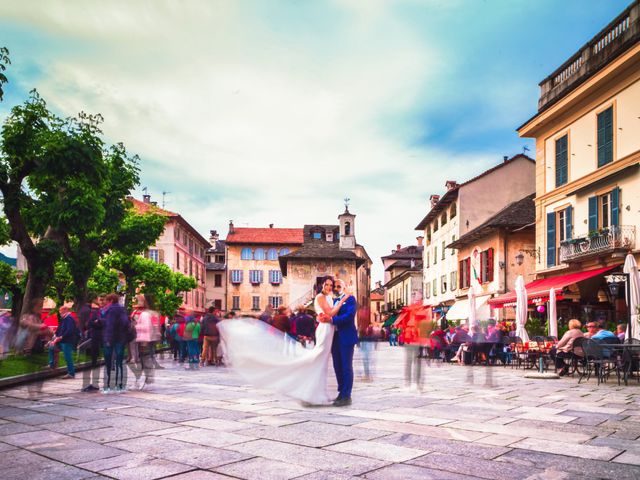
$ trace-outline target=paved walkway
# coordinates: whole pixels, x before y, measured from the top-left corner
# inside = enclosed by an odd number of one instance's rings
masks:
[[[357,382],[351,408],[307,408],[280,395],[246,386],[226,368],[209,367],[187,372],[169,359],[142,391],[131,390],[122,394],[80,393],[81,380],[50,380],[41,384],[0,391],[0,478],[20,480],[102,478],[137,479],[282,479],[462,479],[587,478],[640,479],[640,386],[618,387],[614,381],[598,387],[594,381],[578,386],[577,379],[525,380],[522,371],[499,367],[490,368],[435,364],[425,368],[425,390],[420,392],[403,389],[403,350],[382,345],[376,353],[377,367],[374,383]],[[129,386],[133,389],[135,377],[129,376]]]

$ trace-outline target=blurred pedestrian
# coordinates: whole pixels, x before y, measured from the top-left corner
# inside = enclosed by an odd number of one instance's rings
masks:
[[[205,364],[217,366],[219,364],[218,359],[217,352],[220,341],[220,335],[217,326],[220,320],[215,314],[215,310],[214,307],[210,307],[203,318],[201,330],[203,335],[203,347],[200,361],[200,365],[204,366]]]
[[[117,392],[124,390],[126,383],[124,376],[125,371],[123,367],[125,346],[128,339],[131,326],[129,317],[125,308],[119,302],[120,296],[114,292],[106,296],[106,306],[104,311],[103,324],[103,349],[105,361],[105,384],[103,392],[107,393],[111,391],[111,372],[113,364],[115,363],[115,382],[114,386]]]
[[[95,302],[89,302],[89,308],[84,310],[81,317],[86,330],[86,335],[89,340],[89,353],[91,357],[91,369],[86,369],[83,374],[83,391],[90,392],[99,390],[99,380],[100,370],[98,367],[98,359],[102,343],[102,309],[105,305],[104,295],[94,298]]]
[[[272,322],[272,326],[276,329],[288,334],[291,329],[291,323],[288,315],[287,314],[287,307],[281,306],[277,308],[276,314],[273,318]]]
[[[49,343],[49,366],[54,369],[55,363],[54,359],[56,347],[60,348],[62,352],[66,363],[67,373],[63,378],[68,379],[75,378],[75,368],[73,360],[73,351],[79,339],[79,330],[68,305],[62,305],[59,309],[59,323],[54,336]]]

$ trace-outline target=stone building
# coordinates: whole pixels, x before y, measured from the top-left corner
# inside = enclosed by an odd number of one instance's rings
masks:
[[[388,255],[381,258],[385,269],[384,276],[385,282],[384,287],[386,311],[394,311],[406,306],[423,300],[423,236],[418,236],[416,245],[411,245],[404,247],[399,246]]]
[[[339,225],[304,225],[302,246],[286,255],[280,256],[279,260],[282,272],[288,281],[291,302],[288,304],[293,308],[299,304],[309,304],[321,289],[323,279],[327,276],[344,280],[348,289],[356,298],[359,308],[357,322],[359,328],[365,328],[370,322],[370,276],[371,260],[363,246],[356,242],[355,231],[355,216],[346,209],[339,217]]]
[[[209,242],[211,246],[206,253],[206,307],[212,306],[217,309],[227,311],[226,293],[227,291],[226,268],[226,245],[225,241],[219,239],[219,233],[215,230],[211,230]]]
[[[227,309],[235,311],[239,314],[256,315],[270,305],[276,308],[281,305],[289,305],[291,298],[289,281],[282,273],[279,261],[280,257],[294,252],[303,245],[303,228],[274,228],[272,224],[269,228],[235,227],[231,221],[226,241],[226,256],[227,268],[226,289]]]

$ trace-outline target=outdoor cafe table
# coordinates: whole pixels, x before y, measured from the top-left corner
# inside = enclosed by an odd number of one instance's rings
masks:
[[[623,372],[623,377],[625,385],[628,385],[628,378],[633,366],[633,360],[639,361],[640,357],[640,343],[620,343],[616,344],[600,343],[601,348],[613,350],[612,351],[622,359],[624,369]]]

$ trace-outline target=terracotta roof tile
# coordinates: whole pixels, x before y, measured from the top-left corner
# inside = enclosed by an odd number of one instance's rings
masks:
[[[132,197],[126,197],[132,203],[134,208],[138,214],[153,213],[170,217],[177,217],[179,214],[161,208],[151,203],[146,203]]]
[[[303,228],[260,228],[234,227],[233,232],[230,232],[225,240],[227,244],[303,244]]]

